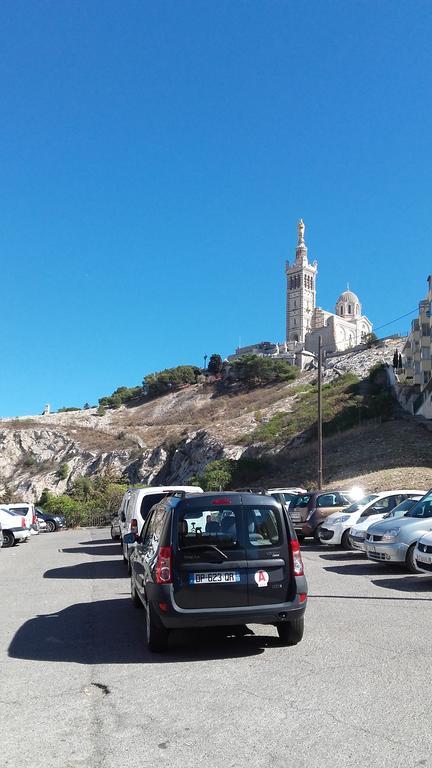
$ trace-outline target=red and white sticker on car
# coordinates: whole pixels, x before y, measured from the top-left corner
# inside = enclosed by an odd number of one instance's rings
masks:
[[[255,581],[256,582],[258,587],[267,587],[269,580],[269,576],[267,572],[263,570],[260,570],[255,573],[254,577]]]

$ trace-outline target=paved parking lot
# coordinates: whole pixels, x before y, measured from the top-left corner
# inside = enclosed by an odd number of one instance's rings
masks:
[[[134,610],[129,602],[129,583],[117,544],[108,539],[108,531],[92,529],[41,535],[11,550],[0,550],[1,605],[0,648],[1,757],[3,766],[34,768],[117,767],[142,768],[160,763],[178,768],[219,767],[284,768],[358,766],[432,766],[432,739],[429,702],[432,611],[432,579],[371,563],[354,553],[332,552],[307,544],[303,549],[310,591],[304,642],[293,648],[280,647],[275,628],[250,627],[256,633],[239,640],[214,631],[176,634],[166,656],[152,656],[145,650],[143,612]]]

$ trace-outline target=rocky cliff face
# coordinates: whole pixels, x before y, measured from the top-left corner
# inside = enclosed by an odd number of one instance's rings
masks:
[[[311,370],[293,384],[280,384],[234,395],[218,393],[212,385],[195,385],[133,408],[123,407],[99,417],[94,410],[0,420],[0,496],[9,487],[18,497],[29,500],[37,499],[45,487],[56,493],[64,493],[78,477],[96,475],[108,471],[126,477],[133,483],[185,483],[191,476],[201,473],[208,462],[222,458],[237,458],[260,454],[260,446],[245,447],[239,441],[244,434],[253,431],[258,424],[278,411],[289,411],[296,407],[296,391],[300,382],[310,382],[317,374]],[[401,340],[387,342],[373,349],[347,353],[329,360],[325,376],[328,381],[348,370],[366,376],[371,366],[378,362],[390,362],[395,348],[401,346]]]

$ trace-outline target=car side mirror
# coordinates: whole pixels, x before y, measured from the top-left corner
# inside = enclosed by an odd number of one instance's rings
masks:
[[[135,544],[138,540],[138,535],[132,532],[128,532],[123,538],[123,541],[127,546],[131,546]]]
[[[124,512],[122,512],[120,518],[122,522],[125,522],[126,521],[126,517]]]

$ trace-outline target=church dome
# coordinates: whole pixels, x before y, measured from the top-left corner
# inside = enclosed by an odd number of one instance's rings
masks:
[[[339,297],[336,304],[336,315],[343,317],[349,320],[360,317],[361,315],[361,304],[357,295],[353,292],[349,290],[345,290]]]

